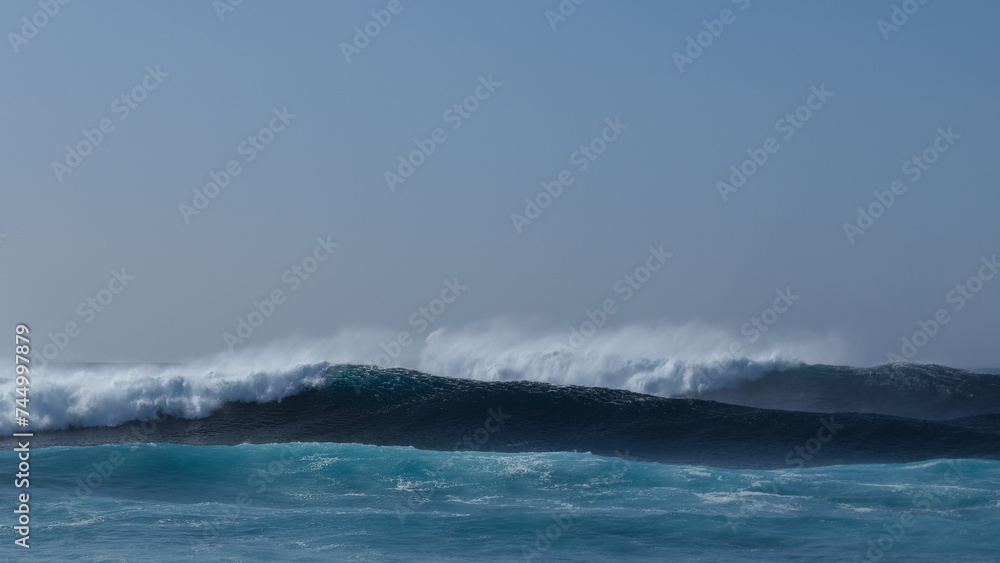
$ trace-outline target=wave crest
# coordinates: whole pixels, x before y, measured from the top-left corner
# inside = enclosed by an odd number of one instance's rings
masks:
[[[764,373],[808,362],[834,361],[842,354],[843,346],[833,337],[811,337],[768,345],[744,343],[728,332],[697,323],[680,326],[658,325],[637,325],[599,331],[576,347],[569,332],[530,331],[507,322],[495,321],[457,331],[442,329],[431,334],[424,345],[416,369],[432,374],[489,381],[525,380],[559,384],[607,387],[667,397],[729,386],[761,377]]]
[[[240,401],[262,403],[281,399],[322,383],[329,364],[300,365],[286,369],[261,370],[249,368],[220,371],[218,367],[206,365],[124,365],[102,364],[78,365],[52,365],[35,372],[29,397],[32,429],[62,429],[73,427],[112,426],[129,421],[155,418],[163,414],[190,419],[206,417],[227,402]],[[0,432],[15,432],[13,422],[6,418],[0,422]],[[13,391],[9,391],[10,401],[13,402]]]

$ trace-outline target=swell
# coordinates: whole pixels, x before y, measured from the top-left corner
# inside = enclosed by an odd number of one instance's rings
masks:
[[[767,372],[761,378],[727,382],[724,386],[703,385],[702,389],[686,393],[680,396],[769,409],[795,410],[826,413],[843,412],[873,413],[929,420],[943,420],[1000,413],[1000,375],[978,374],[938,365],[898,363],[864,368],[822,365],[801,365]],[[700,377],[705,382],[713,380],[711,372]]]
[[[490,364],[451,365],[443,374],[451,378],[507,382],[522,380],[602,388],[624,389],[647,395],[708,400],[763,409],[828,413],[847,412],[889,415],[928,420],[948,420],[1000,413],[1000,375],[977,374],[937,365],[890,364],[866,368],[842,366],[791,364],[763,364],[746,359],[726,362],[690,363],[643,359],[604,359],[584,374],[571,364],[562,366],[558,353],[540,363],[531,355],[527,363],[514,370],[506,361]],[[63,429],[71,427],[112,426],[165,414],[186,419],[206,418],[228,402],[268,403],[325,385],[330,362],[285,366],[274,358],[270,363],[243,361],[230,364],[60,366],[32,376],[32,429]],[[0,419],[0,434],[15,431],[12,417]],[[14,403],[13,381],[0,385],[8,390],[9,403]],[[369,368],[363,377],[379,379],[381,370]],[[337,373],[357,371],[357,367],[336,368]]]
[[[199,445],[234,445],[242,443],[330,442],[413,447],[430,450],[515,452],[578,451],[643,461],[741,468],[769,468],[868,463],[898,463],[947,458],[1000,459],[1000,437],[989,420],[969,419],[950,422],[918,420],[875,414],[847,413],[829,414],[763,409],[698,399],[671,399],[612,389],[556,385],[524,381],[487,382],[437,377],[406,370],[351,366],[327,367],[323,384],[277,400],[262,402],[226,402],[207,417],[194,420],[165,416],[154,422],[37,433],[33,446],[92,445],[125,442],[159,442]]]

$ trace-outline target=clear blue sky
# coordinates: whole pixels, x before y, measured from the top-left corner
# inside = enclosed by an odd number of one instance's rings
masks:
[[[699,322],[739,336],[741,325],[771,305],[776,289],[791,288],[800,298],[767,338],[831,333],[846,343],[843,363],[879,364],[939,308],[951,318],[915,358],[961,366],[999,366],[1000,280],[990,281],[959,311],[947,293],[979,272],[982,258],[1000,254],[998,163],[1000,6],[990,1],[927,2],[885,40],[877,22],[892,17],[894,2],[584,2],[553,30],[545,14],[560,2],[401,2],[402,10],[348,63],[341,46],[390,2],[244,2],[220,20],[212,1],[68,3],[15,52],[10,36],[41,10],[37,2],[17,0],[0,5],[5,44],[0,48],[3,194],[0,220],[4,327],[28,321],[41,336],[74,321],[84,327],[59,360],[175,361],[224,351],[223,335],[275,288],[287,298],[246,345],[372,327],[408,329],[410,314],[431,302],[455,276],[469,288],[437,322],[452,328],[505,316],[565,333],[614,293],[615,282],[645,263],[648,247],[661,245],[673,256],[607,325]],[[574,182],[519,235],[511,218],[565,168]],[[898,178],[908,188],[864,234],[849,242],[844,227]],[[208,207],[186,222],[178,209],[233,159],[241,171]],[[716,186],[771,136],[779,146],[743,187],[723,200]],[[384,175],[439,127],[447,137],[410,177],[390,191]],[[58,178],[52,167],[106,118],[114,128],[80,165]],[[282,272],[311,255],[319,236],[341,244],[293,293]],[[98,293],[123,266],[135,279],[89,324],[77,306]],[[680,72],[673,56],[727,8],[732,21]],[[608,117],[629,126],[583,172],[570,156],[603,132]],[[775,125],[823,85],[832,94],[788,140]],[[915,182],[902,169],[950,126],[959,136]],[[250,163],[239,145],[273,122],[275,107],[295,116]],[[455,130],[444,113],[490,77],[499,84]],[[149,67],[165,73],[127,115],[113,100],[141,85]]]

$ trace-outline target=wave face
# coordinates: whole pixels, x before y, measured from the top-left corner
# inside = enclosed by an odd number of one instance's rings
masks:
[[[524,381],[485,382],[432,376],[408,370],[344,365],[293,369],[313,384],[272,401],[243,400],[226,402],[206,416],[194,420],[168,414],[153,422],[39,433],[35,445],[90,445],[123,442],[160,442],[203,445],[252,443],[331,442],[415,447],[428,450],[516,452],[577,451],[613,456],[627,449],[635,460],[723,467],[773,468],[856,463],[898,463],[941,458],[1000,459],[1000,435],[996,415],[983,415],[947,421],[909,419],[878,414],[838,413],[834,415],[749,407],[697,399],[671,399],[606,388],[555,385]],[[272,389],[265,385],[253,389]]]
[[[761,408],[828,413],[841,412],[873,413],[929,420],[944,420],[1000,413],[1000,375],[978,374],[942,366],[899,363],[860,368],[844,366],[802,365],[770,371],[755,379],[746,379],[720,386],[710,384],[717,377],[709,371],[702,389],[679,395],[688,397]]]
[[[899,465],[858,465],[767,471],[655,464],[576,453],[454,453],[349,444],[291,444],[223,446],[144,444],[34,450],[30,455],[45,476],[32,481],[32,561],[96,561],[383,561],[387,562],[518,561],[830,561],[954,561],[959,553],[964,560],[993,561],[1000,549],[996,480],[1000,461],[948,460]],[[13,464],[14,452],[0,451],[2,464]]]

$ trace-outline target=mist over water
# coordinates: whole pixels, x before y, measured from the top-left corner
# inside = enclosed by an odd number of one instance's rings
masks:
[[[833,337],[744,349],[748,354],[735,356],[726,352],[736,337],[701,325],[671,326],[637,326],[599,330],[581,345],[572,340],[573,333],[523,328],[510,321],[498,321],[454,329],[441,328],[405,347],[396,344],[394,332],[371,329],[342,332],[328,339],[280,342],[179,364],[50,364],[39,371],[32,388],[39,398],[35,416],[38,428],[62,429],[71,426],[106,426],[165,414],[186,418],[203,418],[228,401],[269,402],[321,385],[325,368],[338,364],[381,363],[381,367],[400,366],[439,376],[486,381],[519,380],[622,389],[669,398],[759,378],[766,372],[835,357],[842,348]],[[0,431],[12,430],[12,421],[0,419]],[[8,395],[13,399],[13,385],[4,385]]]

